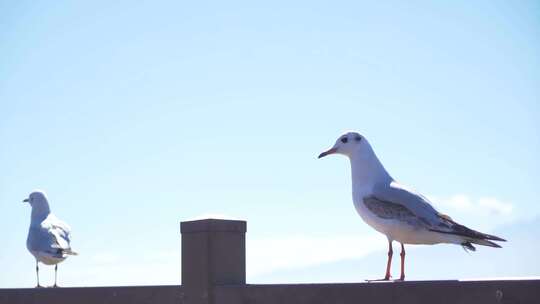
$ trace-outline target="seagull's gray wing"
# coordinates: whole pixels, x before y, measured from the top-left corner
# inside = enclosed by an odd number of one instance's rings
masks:
[[[66,250],[70,249],[70,236],[71,230],[69,226],[65,223],[54,216],[50,216],[47,221],[48,229],[49,233],[53,235],[56,243],[54,246],[60,249]]]
[[[381,183],[374,186],[372,195],[364,198],[364,203],[368,209],[381,218],[390,218],[407,222],[416,226],[422,226],[426,228],[438,227],[440,229],[449,229],[450,227],[444,220],[446,216],[439,213],[435,209],[430,203],[428,199],[416,192],[401,185],[395,182],[388,183]]]
[[[65,256],[65,254],[74,254],[70,246],[70,229],[68,225],[58,219],[53,215],[48,215],[50,216],[39,225],[41,226],[31,227],[28,237],[27,244],[29,250],[38,252],[41,254],[57,258],[61,258]]]
[[[64,254],[77,254],[72,251],[70,243],[71,239],[70,238],[71,228],[64,222],[60,220],[53,215],[51,215],[44,224],[47,225],[48,233],[54,237],[51,247],[60,250]]]
[[[384,218],[386,217],[407,222],[412,225],[422,227],[428,230],[439,233],[456,235],[464,238],[464,244],[470,242],[487,246],[500,247],[500,246],[488,240],[502,241],[506,241],[499,237],[479,232],[471,229],[454,221],[448,216],[441,213],[437,212],[428,199],[418,193],[403,186],[396,182],[392,182],[389,184],[378,184],[374,187],[372,196],[364,197],[364,204],[374,213],[378,216]]]

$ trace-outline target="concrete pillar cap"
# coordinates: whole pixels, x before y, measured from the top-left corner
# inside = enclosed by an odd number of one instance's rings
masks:
[[[235,220],[215,219],[204,219],[202,220],[198,220],[181,222],[181,233],[186,233],[209,232],[233,232],[246,233],[246,221]]]

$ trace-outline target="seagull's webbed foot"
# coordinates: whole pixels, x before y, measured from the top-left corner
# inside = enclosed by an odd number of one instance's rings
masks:
[[[366,282],[388,282],[392,281],[389,279],[384,278],[380,279],[366,279]]]
[[[368,279],[365,281],[370,282],[377,282],[390,281],[391,276],[385,276],[384,278],[380,279]]]
[[[60,288],[60,286],[55,283],[52,287],[53,288]]]
[[[43,288],[43,286],[38,284],[38,285],[35,286],[35,288]]]

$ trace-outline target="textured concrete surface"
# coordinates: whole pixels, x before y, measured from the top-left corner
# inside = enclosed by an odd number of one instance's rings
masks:
[[[304,303],[317,304],[349,304],[373,303],[388,304],[392,303],[407,304],[435,303],[440,304],[463,304],[532,303],[540,303],[540,280],[524,280],[522,281],[438,281],[382,282],[372,283],[330,284],[263,285],[231,286],[222,286],[216,287],[215,296],[217,304],[234,303],[258,303],[300,304]]]
[[[0,289],[0,304],[61,304],[65,303],[78,304],[94,304],[98,303],[117,304],[149,304],[153,303],[166,304],[184,304],[182,286],[141,286],[139,287],[98,287],[76,288],[42,288],[20,289]]]

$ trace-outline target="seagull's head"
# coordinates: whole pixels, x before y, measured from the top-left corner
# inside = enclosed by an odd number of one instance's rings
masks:
[[[341,154],[349,157],[350,159],[351,156],[361,152],[369,147],[367,141],[362,135],[357,132],[347,132],[339,137],[336,141],[333,147],[328,150],[321,153],[317,158],[321,158],[331,154]]]
[[[32,207],[41,205],[48,204],[47,199],[47,197],[44,191],[38,190],[33,190],[35,191],[31,192],[28,198],[24,199],[23,202],[29,203]]]

